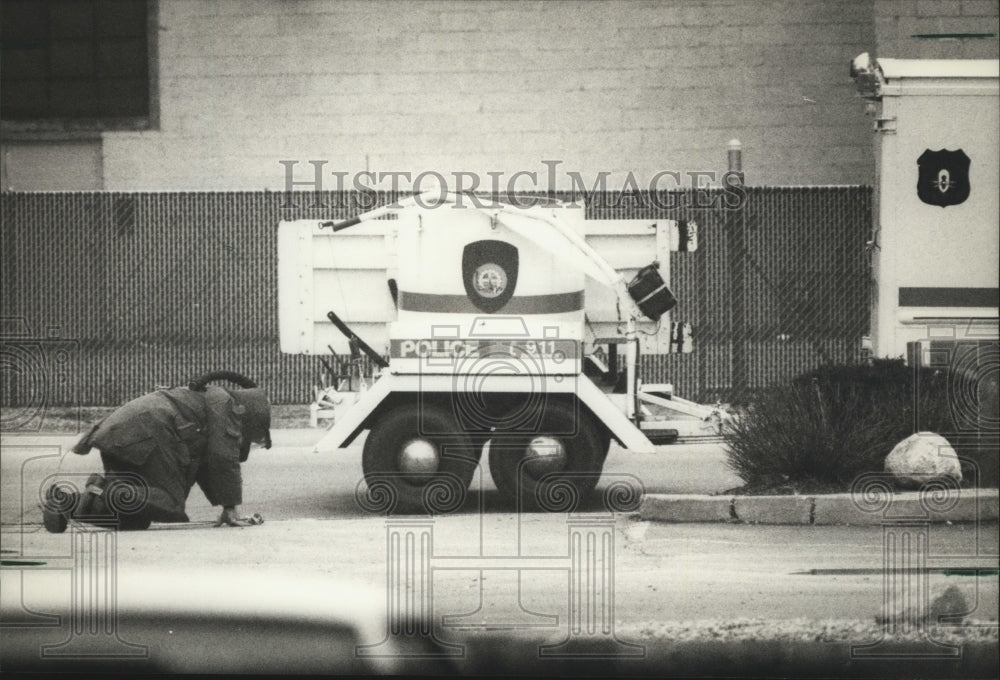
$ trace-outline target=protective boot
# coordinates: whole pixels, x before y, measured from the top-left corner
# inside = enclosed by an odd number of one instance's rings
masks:
[[[148,528],[151,521],[144,507],[131,513],[117,512],[112,508],[123,504],[108,500],[107,494],[128,494],[131,490],[124,488],[129,482],[122,480],[108,480],[103,475],[95,473],[88,477],[85,489],[82,493],[55,485],[47,490],[43,518],[46,529],[52,533],[61,533],[66,530],[69,520],[110,528],[117,528],[123,530],[140,530]]]
[[[100,500],[105,483],[103,475],[91,474],[82,493],[61,484],[55,484],[47,488],[43,508],[43,524],[50,533],[64,533],[70,519],[81,521],[93,521],[98,513],[108,511]]]
[[[70,516],[78,504],[80,494],[76,491],[55,483],[46,490],[42,509],[43,517],[43,523],[47,531],[51,533],[62,533],[66,530]]]

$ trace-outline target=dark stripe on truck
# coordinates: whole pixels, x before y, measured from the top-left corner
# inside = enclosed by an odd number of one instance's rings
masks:
[[[566,293],[513,297],[498,311],[508,314],[554,314],[581,311],[584,307],[584,291]],[[482,313],[466,295],[431,294],[399,291],[399,309],[404,311],[439,313],[465,313],[478,314]]]
[[[1000,307],[1000,288],[976,288],[914,287],[912,288],[900,288],[898,298],[900,307]]]

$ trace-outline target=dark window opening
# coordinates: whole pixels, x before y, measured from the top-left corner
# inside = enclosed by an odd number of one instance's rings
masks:
[[[2,20],[2,52],[0,56],[1,118],[6,123],[59,122],[79,129],[134,128],[149,127],[151,115],[150,39],[149,30],[150,8],[146,0],[0,0],[0,16]]]

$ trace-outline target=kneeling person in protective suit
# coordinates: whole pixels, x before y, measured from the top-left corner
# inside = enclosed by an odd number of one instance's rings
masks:
[[[224,507],[215,526],[243,526],[260,523],[260,516],[241,518],[236,509],[242,502],[241,463],[247,460],[252,442],[270,448],[270,403],[264,391],[248,378],[231,372],[212,372],[193,381],[187,386],[160,389],[128,402],[90,428],[73,450],[78,454],[86,454],[92,447],[100,450],[105,475],[92,475],[83,494],[68,499],[66,492],[53,487],[46,498],[45,524],[48,531],[59,532],[65,530],[69,518],[95,522],[113,520],[122,529],[146,529],[151,522],[188,522],[184,504],[191,489],[197,483],[211,504]],[[206,384],[214,380],[227,380],[241,386],[239,390]]]

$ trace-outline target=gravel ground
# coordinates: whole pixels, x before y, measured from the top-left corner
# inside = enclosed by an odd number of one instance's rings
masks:
[[[616,626],[614,640],[603,637],[565,641],[565,635],[546,637],[521,633],[470,633],[460,640],[469,646],[467,657],[457,665],[461,673],[495,674],[498,669],[512,676],[527,674],[573,677],[600,676],[637,677],[868,678],[997,678],[997,621],[954,627],[937,625],[921,633],[916,630],[897,636],[884,635],[878,624],[844,620],[791,619],[787,620],[744,619],[727,621],[654,622]],[[549,645],[567,652],[573,650],[591,655],[589,660],[546,658],[542,647]]]
[[[880,639],[883,635],[883,627],[873,621],[816,620],[801,618],[786,620],[743,619],[729,621],[705,620],[682,622],[664,622],[630,623],[616,628],[619,637],[632,641],[668,641],[710,640],[727,642],[743,640],[763,640],[835,643],[840,642],[859,644]],[[959,644],[967,642],[998,642],[997,620],[990,621],[970,621],[958,626],[935,625],[924,631],[911,626],[909,631],[884,636],[898,642],[918,641],[929,637],[937,641],[950,644]]]

